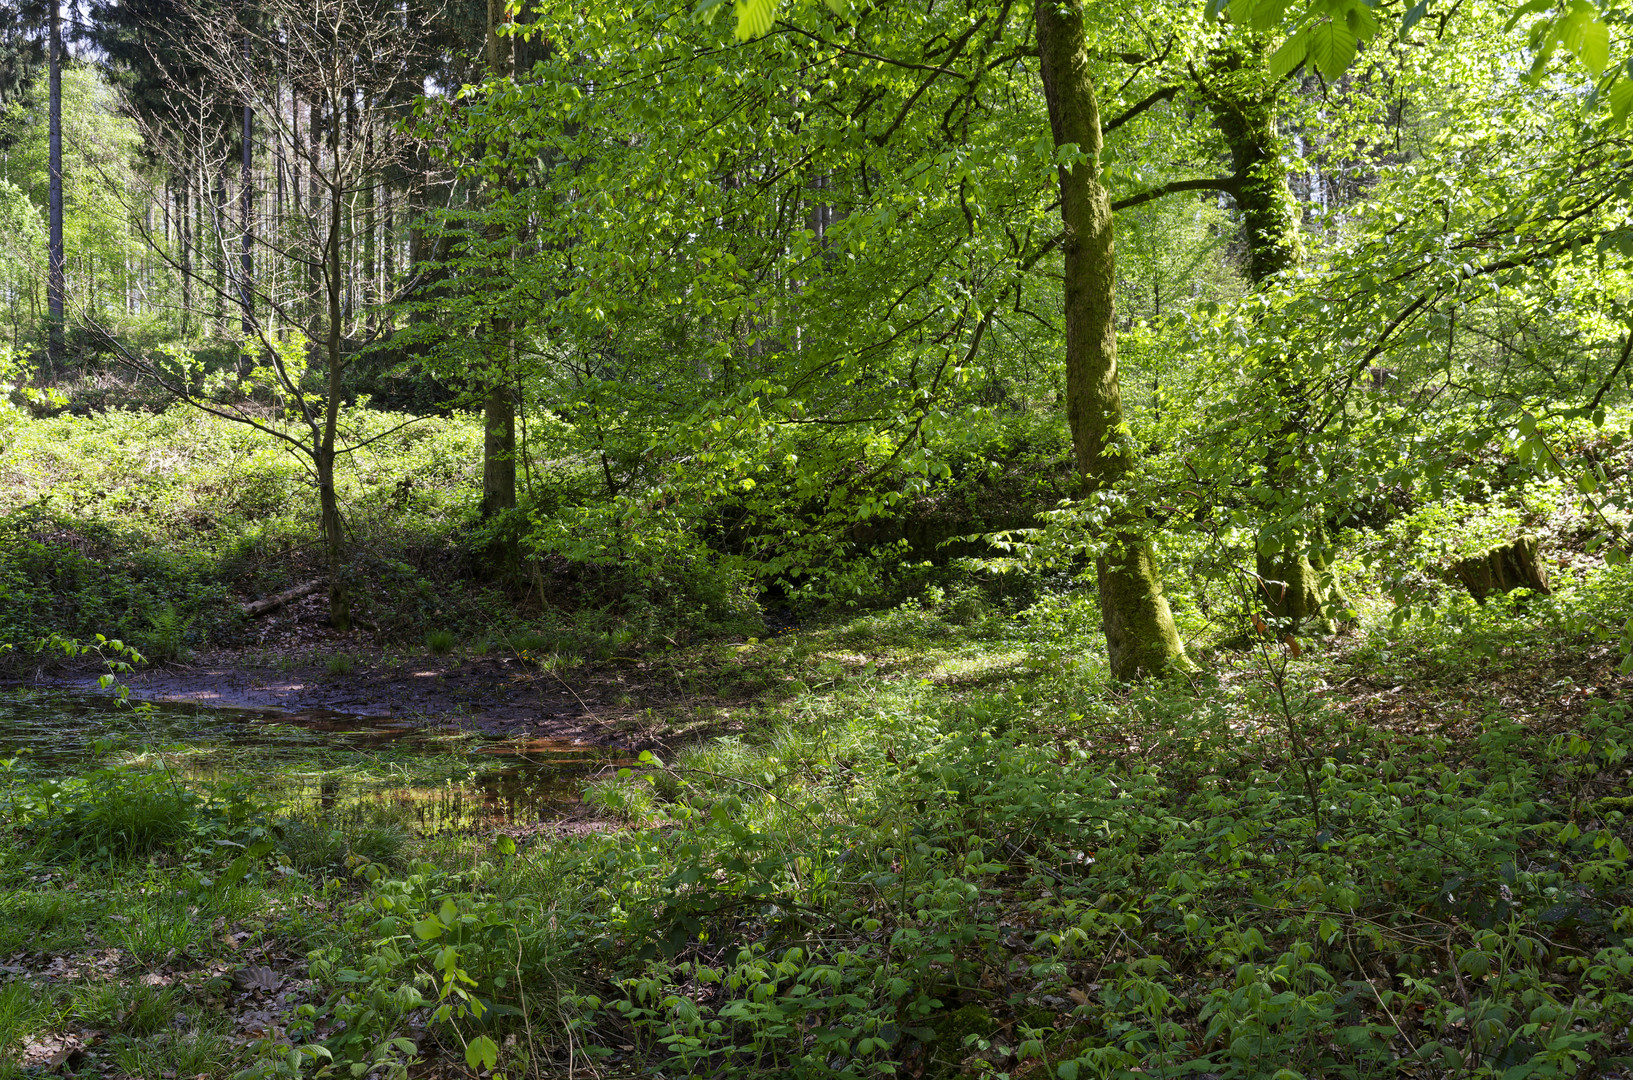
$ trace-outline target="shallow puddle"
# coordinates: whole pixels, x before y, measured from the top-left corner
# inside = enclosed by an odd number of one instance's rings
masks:
[[[357,716],[322,710],[288,713],[171,703],[120,705],[106,695],[73,691],[0,691],[0,783],[15,783],[124,761],[167,767],[199,782],[248,779],[279,812],[333,816],[366,815],[383,810],[427,833],[477,826],[524,825],[556,819],[578,802],[585,778],[627,763],[634,755],[625,749],[543,738],[496,739],[395,718]]]

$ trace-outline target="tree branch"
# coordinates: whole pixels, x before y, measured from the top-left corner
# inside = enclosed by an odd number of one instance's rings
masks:
[[[1613,384],[1615,379],[1627,364],[1633,352],[1633,331],[1629,331],[1619,360],[1593,398],[1588,407],[1590,413],[1598,407],[1603,397]]]
[[[1236,180],[1231,177],[1216,177],[1175,181],[1117,201],[1112,202],[1112,211],[1117,211],[1131,208],[1172,194],[1189,191],[1219,191],[1235,195],[1237,189]]]
[[[1181,87],[1176,85],[1157,90],[1116,117],[1102,125],[1102,135],[1108,135],[1117,128],[1151,107],[1176,95]]]

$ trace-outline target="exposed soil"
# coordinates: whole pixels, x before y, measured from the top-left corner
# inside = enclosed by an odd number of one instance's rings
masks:
[[[423,650],[384,650],[332,636],[328,641],[298,641],[277,649],[215,649],[190,656],[185,662],[155,663],[117,676],[133,700],[252,711],[314,730],[369,731],[388,741],[423,728],[454,729],[522,745],[615,746],[623,750],[666,749],[673,738],[691,740],[703,733],[694,712],[705,705],[740,705],[744,696],[689,680],[684,690],[663,662],[622,660],[606,663],[582,663],[557,672],[519,656],[432,655]],[[94,656],[72,661],[41,654],[26,668],[0,673],[0,685],[97,693],[107,666]],[[339,655],[350,660],[348,670],[335,671],[331,663]]]
[[[547,729],[552,736],[591,735],[606,725],[591,714],[595,706],[580,700],[569,685],[547,673],[511,658],[405,657],[356,657],[354,671],[330,675],[326,656],[287,655],[276,668],[241,666],[243,658],[230,652],[199,657],[191,664],[148,668],[124,680],[134,694],[144,698],[191,701],[201,704],[296,711],[319,710],[395,718],[452,721],[463,727],[508,734]]]

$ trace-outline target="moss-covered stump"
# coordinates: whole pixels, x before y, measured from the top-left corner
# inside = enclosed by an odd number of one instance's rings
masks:
[[[1507,593],[1523,588],[1542,594],[1549,593],[1547,572],[1538,555],[1539,547],[1537,539],[1529,535],[1524,535],[1507,544],[1494,547],[1482,553],[1458,561],[1452,566],[1451,575],[1463,584],[1477,601],[1483,602],[1493,592]]]

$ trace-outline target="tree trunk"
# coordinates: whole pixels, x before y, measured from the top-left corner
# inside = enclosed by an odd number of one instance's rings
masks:
[[[487,373],[489,384],[484,400],[484,453],[482,515],[487,517],[516,505],[515,432],[515,404],[507,379],[514,327],[509,318],[496,318],[489,321],[488,333],[491,343],[489,354],[494,360]],[[487,15],[486,58],[489,75],[501,79],[511,73],[510,39],[500,35],[499,29],[506,20],[505,0],[488,0]],[[512,558],[511,545],[500,545],[504,549],[491,552],[497,570],[508,570]],[[489,239],[498,239],[491,225]]]
[[[320,493],[321,526],[328,553],[330,621],[336,632],[347,633],[351,628],[351,598],[345,566],[345,536],[334,481],[335,445],[341,396],[343,367],[341,344],[343,280],[341,276],[342,210],[344,193],[337,183],[328,191],[329,214],[325,272],[328,313],[326,349],[328,363],[327,396],[321,439],[315,457]],[[333,118],[334,137],[338,146],[341,117],[338,110]]]
[[[1066,326],[1066,402],[1076,461],[1086,494],[1112,487],[1131,470],[1133,449],[1125,434],[1117,370],[1114,316],[1114,234],[1110,200],[1099,171],[1102,136],[1079,3],[1060,5],[1052,1],[1035,5],[1042,79],[1055,146],[1075,145],[1085,159],[1059,168],[1064,238],[1064,311]],[[1144,513],[1131,510],[1110,526],[1110,549],[1098,561],[1099,597],[1113,678],[1129,680],[1189,665],[1163,593],[1149,542],[1138,534]]]
[[[484,443],[482,515],[486,517],[516,506],[515,430],[515,403],[509,388],[496,382],[489,390],[484,403],[485,438]]]
[[[181,283],[181,312],[180,335],[184,341],[189,336],[194,305],[193,286],[194,269],[193,260],[193,206],[191,178],[184,176],[177,187],[177,230],[180,249]]]
[[[65,311],[66,267],[63,235],[64,213],[62,161],[62,110],[61,89],[63,58],[60,0],[50,0],[49,23],[49,128],[48,139],[49,201],[48,304],[48,359],[54,372],[63,360]]]
[[[255,330],[252,285],[253,203],[252,153],[253,119],[251,107],[246,103],[242,110],[240,197],[241,239],[240,268],[241,278],[239,290],[242,311],[241,330],[247,339]],[[246,36],[243,47],[247,63],[250,46]],[[245,354],[249,355],[249,347],[246,339]]]
[[[214,188],[210,236],[214,275],[213,310],[214,335],[219,338],[226,336],[227,315],[224,298],[227,294],[227,260],[230,249],[231,211],[227,187],[227,166],[224,160],[212,177]]]
[[[1235,201],[1245,221],[1249,277],[1256,286],[1302,262],[1297,207],[1287,186],[1287,166],[1276,125],[1277,83],[1266,68],[1262,48],[1239,44],[1223,49],[1214,59],[1205,96],[1232,156]],[[1299,509],[1304,520],[1260,538],[1254,564],[1266,613],[1291,631],[1311,622],[1325,632],[1331,632],[1330,609],[1349,605],[1340,591],[1329,596],[1322,585],[1325,541],[1321,503]],[[1282,505],[1303,485],[1301,457],[1309,391],[1292,357],[1278,356],[1269,373],[1282,422],[1265,449],[1264,467],[1267,487],[1273,494],[1260,509],[1264,519],[1283,517]]]

